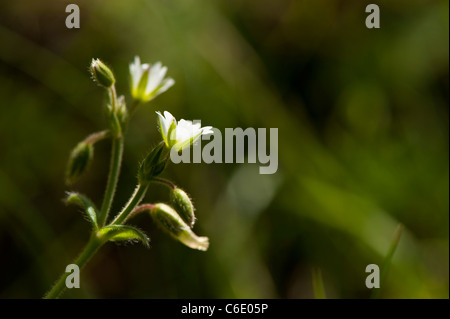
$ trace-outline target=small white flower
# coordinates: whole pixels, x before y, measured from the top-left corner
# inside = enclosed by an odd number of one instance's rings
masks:
[[[141,64],[140,58],[136,55],[134,62],[129,65],[130,74],[131,76],[131,93],[134,99],[139,100],[146,103],[158,95],[168,90],[176,82],[171,78],[164,78],[168,69],[159,62],[152,65],[147,63]]]
[[[208,126],[202,127],[200,123],[193,123],[192,121],[181,119],[178,123],[171,113],[165,111],[164,116],[159,112],[155,112],[158,114],[161,133],[164,141],[167,147],[170,148],[175,147],[179,151],[191,145],[196,142],[201,135],[213,134],[212,126]]]

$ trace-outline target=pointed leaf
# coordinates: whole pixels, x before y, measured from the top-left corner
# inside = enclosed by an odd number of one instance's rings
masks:
[[[90,199],[83,195],[78,193],[72,192],[68,192],[70,193],[67,193],[66,203],[69,204],[74,204],[84,209],[85,212],[95,230],[99,229],[98,228],[97,219],[98,211],[97,209]]]
[[[125,225],[111,225],[103,228],[99,231],[99,235],[105,240],[116,241],[131,240],[136,239],[140,241],[147,247],[149,247],[149,238],[143,232],[136,228],[131,226]]]

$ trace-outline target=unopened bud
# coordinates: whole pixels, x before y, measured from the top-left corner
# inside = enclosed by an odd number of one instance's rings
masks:
[[[150,214],[155,222],[165,231],[175,239],[179,241],[190,248],[205,251],[209,248],[209,241],[208,237],[200,237],[195,234],[191,229],[182,219],[173,208],[163,203],[159,203],[151,210]]]
[[[77,180],[87,169],[93,157],[94,150],[92,144],[83,142],[80,142],[72,151],[70,155],[69,161],[66,173],[66,183],[71,184]]]
[[[162,154],[164,149],[164,143],[160,143],[148,154],[142,163],[139,169],[138,176],[140,184],[145,184],[151,181],[155,177],[162,173],[165,168],[167,161],[168,157]]]
[[[185,191],[179,188],[173,188],[170,193],[170,199],[172,207],[176,210],[182,219],[192,228],[194,225],[196,219],[194,213],[194,207],[191,200]]]
[[[115,83],[115,79],[113,74],[112,72],[101,60],[97,59],[92,59],[91,65],[90,66],[90,70],[95,81],[96,82],[101,86],[105,87],[106,88],[110,88]]]
[[[126,123],[126,122],[128,118],[128,111],[126,105],[125,99],[123,95],[121,95],[117,100],[117,116],[121,123]]]

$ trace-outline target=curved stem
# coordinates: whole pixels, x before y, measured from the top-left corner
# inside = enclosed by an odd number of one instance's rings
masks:
[[[86,143],[95,144],[95,143],[108,137],[109,137],[110,133],[110,131],[109,130],[106,130],[94,133],[93,133],[87,137],[84,141]]]
[[[166,179],[157,177],[153,177],[152,180],[152,182],[155,182],[166,186],[170,188],[171,189],[175,189],[178,187],[175,184],[170,181]]]
[[[137,205],[141,202],[145,195],[148,189],[149,184],[141,185],[143,184],[138,184],[136,188],[134,193],[127,204],[123,210],[119,213],[111,224],[111,225],[115,225],[122,224],[127,218]]]
[[[112,138],[112,154],[109,174],[105,193],[103,201],[100,212],[98,218],[98,223],[99,227],[104,226],[109,214],[117,184],[119,176],[121,163],[122,159],[123,149],[123,144],[124,144],[122,136]]]
[[[111,102],[112,110],[112,112],[116,112],[117,106],[116,108],[117,95],[115,87],[115,85],[112,85],[109,90]]]
[[[124,223],[128,220],[137,215],[145,211],[151,211],[156,206],[153,204],[142,204],[144,205],[140,205],[134,208],[133,210],[124,221]]]
[[[79,267],[80,271],[87,263],[90,259],[96,252],[104,243],[101,239],[97,238],[94,233],[91,237],[88,243],[78,257],[73,263]],[[59,297],[65,290],[67,288],[66,283],[66,279],[70,273],[65,272],[58,280],[49,292],[45,295],[44,299],[54,299]]]

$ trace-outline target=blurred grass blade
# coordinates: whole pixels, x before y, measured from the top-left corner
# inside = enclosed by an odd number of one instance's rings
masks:
[[[94,228],[94,230],[98,230],[97,218],[98,212],[97,208],[95,206],[91,200],[85,196],[81,194],[73,192],[69,192],[68,191],[66,200],[65,200],[67,204],[74,204],[83,208],[89,220]]]
[[[322,274],[320,268],[313,268],[312,271],[312,278],[313,284],[314,298],[317,299],[326,299],[326,296],[323,281]]]
[[[386,276],[387,276],[388,270],[392,262],[392,259],[399,242],[404,226],[403,224],[399,224],[396,229],[395,233],[388,252],[384,260],[381,268],[380,283],[380,288],[376,289],[374,289],[371,295],[371,299],[377,298],[381,290],[381,289],[384,285]]]
[[[143,232],[136,228],[131,226],[123,225],[112,225],[102,228],[99,232],[100,236],[106,240],[115,241],[135,240],[136,239],[143,243],[145,247],[149,247],[149,239]]]

